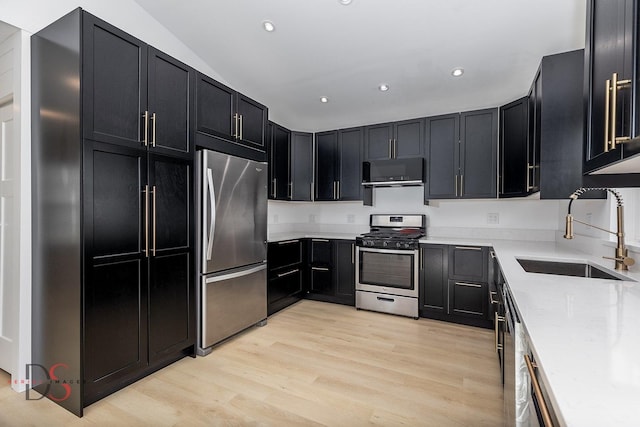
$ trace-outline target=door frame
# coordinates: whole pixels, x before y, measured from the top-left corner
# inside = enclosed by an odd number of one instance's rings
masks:
[[[18,214],[18,248],[14,248],[18,254],[18,280],[14,285],[18,288],[12,303],[18,306],[16,318],[11,319],[17,323],[17,334],[13,351],[13,359],[11,371],[11,387],[18,392],[26,390],[26,365],[31,362],[31,287],[32,269],[31,216],[31,88],[30,34],[17,28],[12,35],[0,42],[0,56],[13,51],[12,78],[13,91],[2,99],[12,99],[14,130],[14,138],[17,149],[15,153],[16,177],[18,181],[18,193],[16,199]]]

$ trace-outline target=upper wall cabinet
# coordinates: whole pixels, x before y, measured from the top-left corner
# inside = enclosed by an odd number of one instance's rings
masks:
[[[638,87],[638,37],[639,11],[638,2],[633,0],[588,0],[587,5],[587,36],[585,52],[585,78],[584,95],[587,102],[587,131],[584,172],[623,173],[640,172],[640,135],[640,100],[637,93]],[[626,160],[635,157],[632,161]]]
[[[193,156],[193,145],[191,106],[194,92],[195,72],[184,64],[125,33],[118,32],[93,16],[86,14],[83,36],[83,110],[84,138],[131,147],[144,147],[161,154]],[[114,62],[114,56],[120,59]]]
[[[361,182],[363,127],[316,133],[315,157],[316,161],[315,168],[315,200],[321,201],[352,200],[361,200],[362,189]]]
[[[536,158],[529,153],[535,153],[535,149],[530,151],[529,146],[536,140],[529,136],[528,128],[529,120],[529,97],[525,97],[500,107],[500,141],[499,176],[499,197],[513,197],[526,196],[537,190],[533,172],[536,167]]]
[[[238,144],[242,147],[262,153],[266,153],[266,125],[268,112],[267,107],[204,75],[199,73],[197,79],[197,131],[201,134]],[[229,147],[228,154],[241,154]],[[221,149],[214,145],[210,148]]]
[[[313,169],[313,133],[293,132],[273,122],[269,122],[268,126],[270,179],[269,198],[273,200],[312,201]]]
[[[396,158],[423,157],[424,133],[424,119],[412,119],[398,122],[382,124],[371,125],[364,128],[365,135],[364,139],[365,147],[365,159],[370,160]]]
[[[425,184],[425,201],[432,199],[479,198],[497,198],[497,151],[498,109],[488,109],[426,118],[426,156],[428,160],[427,177]]]

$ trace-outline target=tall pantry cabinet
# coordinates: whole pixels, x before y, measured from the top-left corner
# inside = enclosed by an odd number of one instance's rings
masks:
[[[32,382],[45,382],[36,389],[80,417],[85,406],[186,355],[194,355],[196,324],[194,276],[194,197],[192,104],[195,73],[189,67],[85,12],[79,8],[32,36],[33,262],[33,325],[32,364]],[[48,378],[61,381],[46,387]]]

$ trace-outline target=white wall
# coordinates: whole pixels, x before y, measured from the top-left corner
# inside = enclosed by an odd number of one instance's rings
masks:
[[[80,6],[87,11],[132,35],[225,84],[224,79],[168,30],[153,18],[133,0],[115,0],[103,1],[81,0],[0,0],[1,20],[14,26],[32,33],[36,32]]]
[[[423,187],[404,187],[402,188],[380,188],[374,190],[374,207],[363,206],[361,202],[317,202],[313,203],[269,201],[269,225],[280,228],[287,224],[307,225],[312,228],[315,224],[334,225],[341,229],[351,226],[358,228],[368,227],[369,215],[373,213],[415,213],[426,214],[428,219],[428,234],[434,236],[466,237],[527,238],[538,240],[554,240],[559,224],[560,206],[564,206],[564,201],[550,201],[534,199],[472,200],[461,200],[431,201],[427,207],[423,203]],[[491,223],[493,218],[489,218],[490,214],[497,214],[498,223]]]

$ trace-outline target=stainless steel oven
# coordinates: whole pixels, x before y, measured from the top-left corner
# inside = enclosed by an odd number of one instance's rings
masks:
[[[385,293],[399,296],[418,297],[419,257],[419,250],[389,249],[381,249],[356,247],[356,290]]]
[[[356,308],[382,312],[418,318],[419,274],[419,238],[424,235],[426,219],[424,215],[383,215],[375,214],[370,217],[371,232],[356,238]]]

